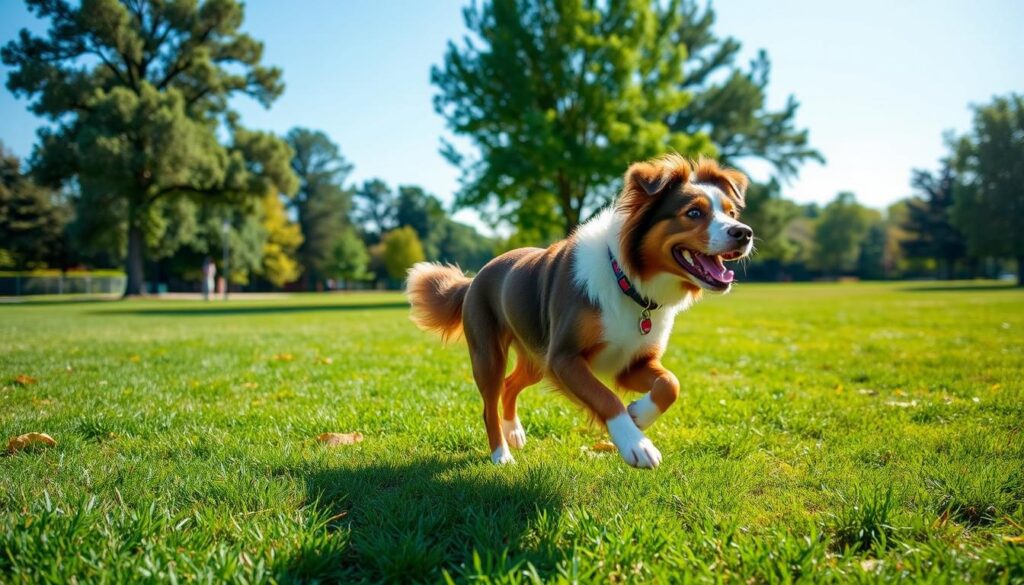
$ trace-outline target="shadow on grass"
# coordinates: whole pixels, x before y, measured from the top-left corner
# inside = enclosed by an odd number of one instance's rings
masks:
[[[378,582],[441,581],[445,570],[459,581],[474,573],[474,552],[484,572],[505,574],[526,568],[527,561],[541,572],[552,569],[562,557],[558,549],[530,540],[531,528],[540,518],[555,518],[563,503],[559,496],[567,490],[563,478],[543,468],[513,469],[495,468],[464,456],[451,459],[431,459],[408,464],[378,464],[306,471],[307,496],[321,514],[334,519],[329,528],[347,538],[345,549],[325,552],[304,550],[286,562],[288,576],[300,581],[337,580],[352,582]],[[320,567],[333,567],[326,575]]]
[[[93,314],[108,315],[175,316],[190,317],[233,315],[268,314],[315,312],[338,312],[371,310],[404,309],[409,307],[408,303],[404,301],[395,302],[356,304],[316,304],[248,305],[222,305],[194,307],[162,307],[140,308],[124,305],[124,309],[114,309],[98,311],[93,311]]]
[[[979,284],[952,283],[948,284],[913,285],[897,289],[902,292],[975,292],[1024,290],[1024,288],[1017,288],[1014,283],[994,284]]]

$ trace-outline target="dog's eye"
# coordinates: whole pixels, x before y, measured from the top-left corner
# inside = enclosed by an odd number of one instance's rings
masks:
[[[686,214],[687,217],[693,219],[697,219],[703,216],[703,212],[700,209],[694,208],[689,210]]]

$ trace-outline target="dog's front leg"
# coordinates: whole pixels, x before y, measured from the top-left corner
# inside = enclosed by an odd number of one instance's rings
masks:
[[[549,360],[551,371],[557,383],[575,396],[591,410],[606,426],[610,436],[624,460],[631,466],[642,468],[653,468],[659,465],[662,457],[659,451],[637,426],[617,395],[600,381],[592,372],[586,360],[578,356],[567,356]]]
[[[659,360],[651,359],[633,366],[628,370],[617,377],[617,381],[622,387],[632,391],[645,393],[641,398],[631,403],[627,409],[633,420],[640,429],[646,429],[672,405],[678,397],[680,387],[677,377],[662,366]]]

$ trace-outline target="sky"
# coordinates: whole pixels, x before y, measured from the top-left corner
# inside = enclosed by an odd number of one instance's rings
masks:
[[[809,163],[784,189],[784,195],[801,202],[826,202],[842,191],[853,191],[863,203],[879,208],[910,194],[909,181],[912,168],[934,168],[944,154],[943,131],[966,132],[971,125],[970,105],[985,103],[995,95],[1024,91],[1024,2],[1017,0],[863,0],[854,3],[805,0],[720,0],[713,5],[718,16],[715,33],[736,37],[743,45],[741,62],[746,63],[760,49],[766,50],[773,64],[767,99],[770,107],[779,108],[791,94],[800,102],[797,124],[810,130],[811,143],[827,158],[826,164]],[[358,181],[378,176],[391,185],[418,184],[449,203],[458,187],[458,171],[439,155],[440,138],[446,133],[444,120],[433,111],[430,68],[441,63],[448,41],[466,34],[460,9],[468,0],[407,1],[403,0],[304,0],[286,3],[273,0],[249,0],[243,30],[265,43],[264,62],[283,68],[286,92],[268,111],[245,97],[234,101],[246,126],[282,133],[297,125],[322,130],[341,146],[342,153],[355,167],[350,179]],[[27,101],[0,89],[0,141],[22,158],[29,156],[40,121],[27,111]],[[19,29],[45,30],[17,0],[0,0],[0,44],[15,38]],[[456,217],[480,225],[473,211],[465,209]],[[754,164],[749,168],[756,179],[766,178],[764,167]],[[0,76],[6,81],[7,69],[0,64]]]

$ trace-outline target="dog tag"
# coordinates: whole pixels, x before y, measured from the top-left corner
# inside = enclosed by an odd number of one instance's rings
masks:
[[[639,322],[639,328],[642,335],[646,335],[650,333],[652,329],[652,322],[650,318],[650,313],[648,309],[644,309],[641,314]]]

